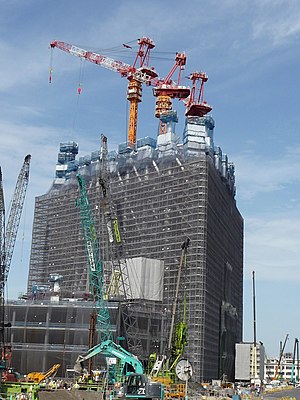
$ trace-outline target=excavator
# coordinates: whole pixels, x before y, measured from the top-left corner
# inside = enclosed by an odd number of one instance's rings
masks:
[[[117,358],[118,362],[116,370],[116,380],[121,381],[126,376],[130,373],[134,372],[142,374],[143,372],[143,367],[141,363],[138,358],[123,348],[123,347],[108,339],[104,341],[90,349],[83,355],[79,355],[75,363],[74,367],[74,371],[78,373],[83,373],[85,370],[84,366],[84,362],[96,356],[101,354],[107,357],[112,357]]]
[[[117,362],[117,367],[113,378],[117,380],[109,380],[109,384],[117,386],[121,385],[115,396],[126,399],[136,398],[141,399],[164,399],[163,386],[160,382],[152,382],[144,372],[143,365],[138,359],[138,358],[123,348],[122,346],[118,345],[111,340],[106,340],[88,350],[87,353],[78,356],[74,366],[74,371],[81,374],[85,372],[84,362],[98,355],[102,355],[106,357],[116,358]]]
[[[59,368],[60,368],[60,364],[55,364],[47,371],[43,373],[41,372],[31,372],[27,374],[26,378],[26,382],[31,382],[39,384],[40,383],[46,379],[54,376]]]

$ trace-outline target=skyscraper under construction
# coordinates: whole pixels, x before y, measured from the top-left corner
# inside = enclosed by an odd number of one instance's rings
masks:
[[[162,354],[166,351],[169,331],[173,320],[186,322],[187,329],[187,343],[182,356],[192,364],[194,380],[198,381],[219,378],[224,374],[233,379],[235,343],[242,341],[243,299],[243,220],[236,206],[235,195],[234,167],[213,140],[214,120],[209,116],[187,116],[185,124],[182,144],[174,131],[174,119],[170,118],[165,124],[166,130],[155,140],[149,137],[138,140],[135,152],[121,144],[118,150],[109,152],[110,186],[112,205],[117,216],[127,258],[135,263],[136,279],[130,278],[134,289],[135,311],[139,315],[137,328],[146,354],[156,352]],[[56,168],[56,177],[49,192],[36,198],[28,286],[28,292],[37,297],[50,279],[59,281],[60,297],[77,298],[89,292],[88,267],[81,230],[80,216],[76,201],[80,195],[76,174],[80,173],[84,178],[100,241],[101,257],[104,265],[107,288],[113,279],[110,263],[109,238],[101,206],[102,191],[99,182],[100,150],[77,160],[78,144],[74,142],[61,143]],[[160,326],[151,322],[151,310],[159,317]],[[186,246],[186,262],[179,273],[184,246]],[[148,320],[143,322],[143,310],[150,316]]]

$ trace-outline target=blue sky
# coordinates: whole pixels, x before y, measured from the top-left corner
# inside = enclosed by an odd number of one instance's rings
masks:
[[[300,4],[298,0],[239,0],[137,1],[52,0],[48,2],[39,0],[0,0],[0,77],[0,163],[3,170],[6,205],[7,209],[25,154],[32,154],[30,181],[7,286],[9,298],[17,298],[18,294],[26,291],[34,202],[35,196],[43,194],[49,189],[54,175],[59,142],[72,139],[79,143],[81,156],[98,149],[101,132],[108,136],[110,151],[126,138],[126,115],[128,107],[126,99],[127,80],[112,72],[55,49],[53,53],[53,84],[48,83],[50,59],[49,43],[56,39],[100,52],[144,36],[152,38],[156,45],[153,63],[161,76],[165,76],[173,64],[173,54],[177,51],[186,51],[187,65],[183,77],[196,70],[205,71],[209,77],[205,90],[205,98],[213,107],[212,115],[216,122],[215,141],[236,165],[237,205],[245,221],[244,306],[244,340],[253,340],[252,309],[252,270],[256,275],[257,338],[265,343],[267,354],[275,356],[279,354],[279,342],[284,340],[286,333],[291,335],[285,350],[292,351],[295,337],[300,337],[300,323],[296,313],[299,296],[300,276],[300,223],[299,185],[300,181],[300,150],[299,75]],[[156,136],[158,122],[154,117],[154,101],[150,88],[144,88],[143,99],[139,109],[138,137]],[[184,121],[184,105],[175,100],[173,106],[179,113],[177,133],[181,135]],[[125,51],[109,55],[130,63],[133,59],[133,53]],[[80,97],[76,94],[79,78],[83,88]]]

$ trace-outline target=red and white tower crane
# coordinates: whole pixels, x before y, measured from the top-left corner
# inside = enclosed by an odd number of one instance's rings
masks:
[[[156,83],[153,89],[153,95],[157,98],[156,103],[155,116],[158,118],[172,110],[172,98],[184,99],[190,95],[190,88],[185,86],[180,86],[181,73],[184,69],[186,62],[186,57],[185,53],[176,53],[175,63],[168,74],[164,79],[159,79]],[[177,83],[171,79],[176,70],[178,70]]]
[[[207,74],[204,72],[192,72],[188,77],[192,82],[192,87],[190,95],[186,102],[186,109],[185,116],[197,116],[201,117],[205,115],[210,112],[212,108],[204,99],[204,83],[207,82],[208,78]]]
[[[148,37],[143,37],[137,40],[139,47],[132,65],[111,58],[106,56],[82,49],[74,45],[59,41],[56,40],[50,43],[50,49],[57,48],[103,67],[119,73],[122,77],[126,77],[128,80],[127,98],[130,103],[129,120],[127,137],[128,147],[134,148],[136,143],[136,139],[138,112],[138,104],[142,99],[142,84],[150,85],[152,80],[158,76],[154,68],[149,66],[150,56],[150,50],[154,48],[155,46],[154,42]],[[50,70],[50,75],[52,72],[52,67]]]

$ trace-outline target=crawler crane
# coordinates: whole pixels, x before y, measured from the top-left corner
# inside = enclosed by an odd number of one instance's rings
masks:
[[[296,337],[295,339],[293,353],[292,365],[292,369],[291,373],[290,382],[291,383],[295,386],[298,383],[299,379],[299,341]],[[297,370],[295,364],[296,362],[297,359]],[[295,370],[296,368],[296,372],[295,374]]]
[[[84,358],[89,361],[93,356],[99,353],[96,349],[100,349],[103,354],[102,343],[109,343],[111,348],[114,344],[107,299],[105,293],[104,273],[100,253],[99,241],[95,225],[92,211],[89,202],[85,185],[84,178],[78,173],[77,177],[80,189],[80,197],[77,202],[80,211],[80,215],[85,248],[86,252],[89,270],[89,279],[90,289],[95,303],[96,321],[100,339],[100,344],[92,347]],[[117,371],[110,370],[110,375],[119,375]]]
[[[138,335],[137,320],[134,314],[131,310],[129,303],[132,299],[132,293],[130,283],[126,255],[123,241],[121,235],[116,211],[111,194],[110,187],[110,176],[108,168],[108,157],[107,138],[101,134],[100,171],[99,181],[102,191],[102,195],[101,204],[107,228],[110,251],[110,258],[113,268],[113,273],[107,295],[112,297],[116,296],[123,301],[123,306],[122,315],[124,323],[126,344],[128,349],[137,356],[142,356],[143,351],[141,341]]]
[[[0,329],[0,336],[1,334],[0,341],[1,351],[3,354],[5,345],[4,334],[4,301],[5,269],[6,271],[5,264],[5,208],[2,175],[1,166],[0,168],[0,297],[0,320],[1,324]],[[6,365],[2,365],[3,367]]]
[[[289,336],[287,333],[282,347],[283,348],[281,348],[278,362],[277,366],[276,366],[274,375],[273,380],[278,380],[279,370],[281,366],[281,362],[284,352],[285,347]]]
[[[110,368],[108,374],[108,379],[109,383],[124,383],[124,398],[135,398],[146,399],[163,398],[163,393],[161,384],[157,382],[150,382],[143,372],[143,367],[138,358],[112,341],[112,331],[111,327],[107,301],[104,297],[104,284],[103,271],[98,240],[92,212],[89,203],[83,177],[79,173],[77,176],[81,195],[77,203],[80,211],[84,241],[89,266],[90,276],[90,289],[93,293],[96,305],[98,328],[100,335],[100,343],[89,349],[85,354],[79,355],[74,366],[75,372],[84,372],[84,367],[83,363],[90,360],[97,355],[101,354],[106,357],[115,357],[118,361],[116,368]]]
[[[6,344],[5,335],[5,329],[11,326],[10,322],[4,323],[5,311],[4,290],[7,281],[15,244],[23,207],[29,179],[29,169],[31,156],[27,155],[25,158],[17,180],[12,200],[7,223],[5,221],[5,208],[1,167],[0,170],[0,268],[1,266],[0,275],[0,341],[1,350],[0,371],[1,376],[0,379],[1,393],[5,393],[8,398],[15,396],[23,390],[27,391],[28,388],[24,387],[22,383],[17,381],[17,373],[10,367],[11,355],[11,346]],[[34,389],[32,393],[32,400],[37,399],[36,391]]]
[[[150,50],[154,48],[155,46],[154,42],[148,37],[143,37],[137,40],[139,47],[132,65],[127,64],[122,61],[115,60],[106,56],[86,50],[65,42],[55,40],[50,43],[50,49],[57,48],[81,58],[87,60],[100,66],[118,73],[123,77],[128,78],[127,98],[130,103],[129,119],[127,139],[127,143],[128,147],[133,149],[136,144],[137,123],[138,115],[138,104],[142,99],[142,84],[150,85],[151,80],[157,77],[157,74],[154,68],[149,66],[150,56]],[[50,78],[52,71],[52,66],[50,69]]]
[[[187,255],[188,248],[191,240],[187,238],[182,244],[180,264],[178,269],[175,293],[172,310],[170,329],[166,353],[160,356],[156,356],[156,360],[150,373],[153,380],[163,382],[165,385],[165,397],[169,398],[173,396],[177,398],[181,398],[185,396],[186,387],[183,387],[184,385],[176,383],[177,368],[184,362],[186,366],[189,365],[188,361],[180,359],[183,354],[187,341],[186,309],[186,304],[185,295],[183,295],[183,318],[179,321],[178,314],[178,307],[180,286],[182,286],[182,269],[186,267]]]
[[[31,155],[27,155],[24,160],[22,167],[19,173],[12,200],[7,223],[5,223],[5,209],[3,189],[2,178],[2,174],[0,174],[0,234],[0,249],[1,265],[0,286],[1,308],[1,319],[0,323],[2,354],[2,364],[7,364],[7,362],[10,357],[10,347],[5,346],[4,341],[4,328],[11,325],[4,323],[4,289],[7,281],[15,244],[26,194],[29,178],[29,171]]]
[[[109,311],[107,302],[104,298],[104,283],[103,268],[100,253],[99,242],[94,221],[94,217],[90,207],[85,186],[84,178],[79,173],[77,175],[80,191],[80,197],[77,201],[77,205],[79,208],[83,235],[89,270],[89,282],[90,288],[96,307],[96,318],[101,341],[112,340],[112,335]]]

